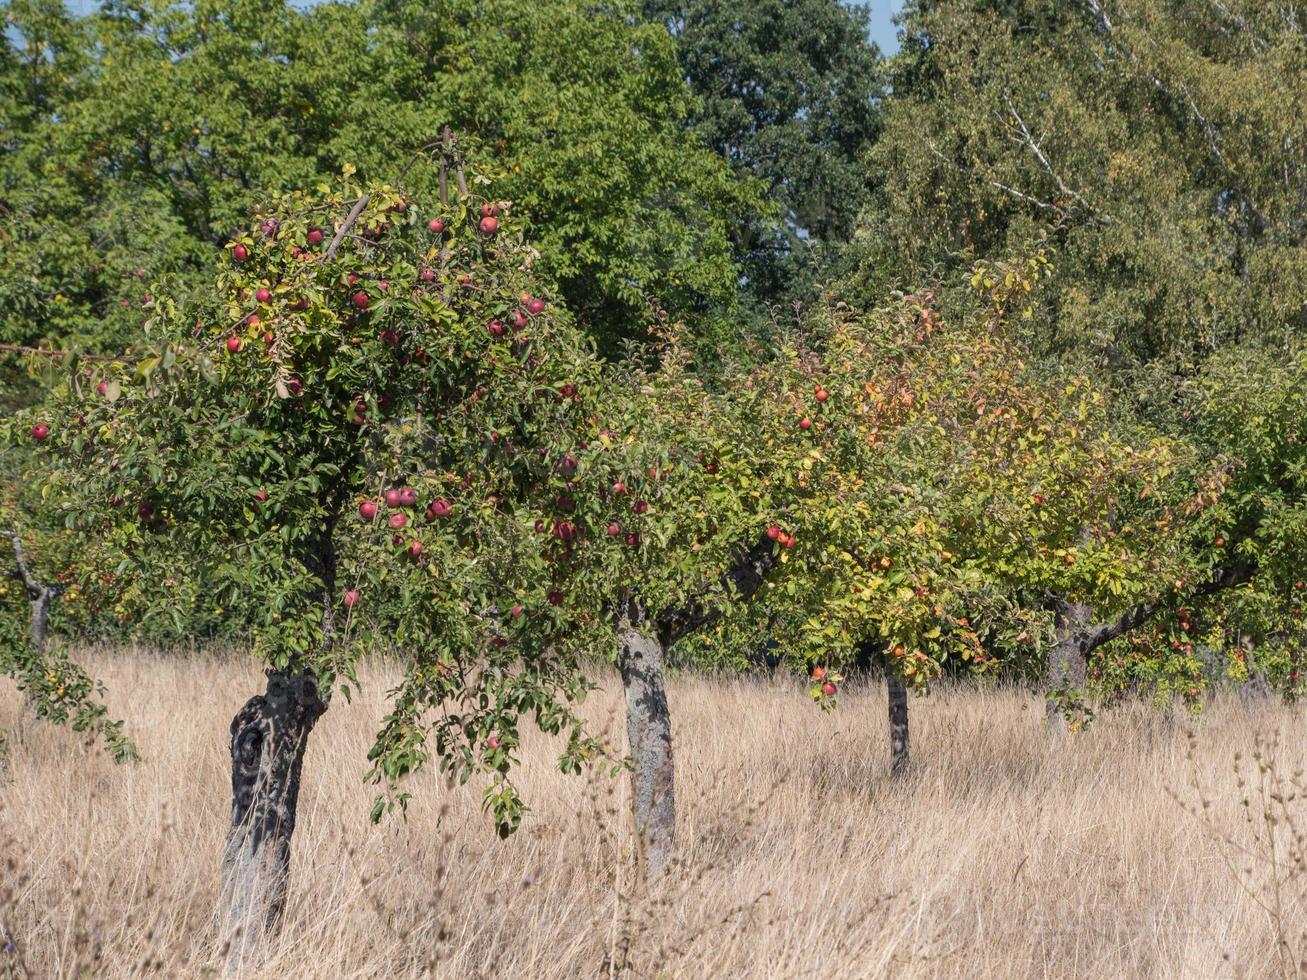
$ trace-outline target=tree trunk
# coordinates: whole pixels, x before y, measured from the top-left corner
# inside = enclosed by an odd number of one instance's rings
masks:
[[[231,725],[232,813],[223,866],[222,903],[229,964],[240,965],[265,935],[275,932],[286,898],[291,837],[294,831],[303,757],[312,727],[327,707],[312,676],[269,670],[265,694],[252,697],[235,717]]]
[[[663,669],[665,654],[663,643],[637,601],[629,600],[620,614],[618,624],[618,664],[625,692],[629,749],[633,762],[633,809],[643,866],[648,876],[655,877],[665,872],[674,854],[676,813],[670,715],[665,691]]]
[[[30,634],[32,643],[38,653],[44,653],[48,628],[49,609],[52,601],[58,593],[56,589],[46,586],[41,586],[38,591],[29,591],[30,619]]]
[[[908,692],[902,677],[890,668],[886,668],[890,733],[891,762],[890,769],[892,775],[900,775],[906,772],[910,762],[909,739]]]
[[[1055,643],[1050,653],[1048,689],[1050,693],[1066,687],[1082,689],[1086,678],[1087,664],[1085,637],[1092,620],[1092,608],[1084,603],[1058,601],[1055,612]],[[1062,707],[1056,698],[1050,697],[1046,702],[1046,718],[1051,722],[1063,713]]]

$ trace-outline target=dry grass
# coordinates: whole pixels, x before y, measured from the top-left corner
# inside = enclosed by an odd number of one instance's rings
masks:
[[[251,975],[271,977],[1069,977],[1263,977],[1284,973],[1270,917],[1248,892],[1222,858],[1230,852],[1170,794],[1195,799],[1194,771],[1213,802],[1205,822],[1242,840],[1233,755],[1252,752],[1255,738],[1300,731],[1301,716],[1287,707],[1217,702],[1196,725],[1192,764],[1186,727],[1139,708],[1109,713],[1085,736],[1050,737],[1035,698],[1014,692],[945,691],[913,703],[914,774],[904,780],[888,779],[884,690],[848,688],[837,713],[823,716],[793,685],[684,679],[672,685],[684,866],[653,894],[633,897],[623,780],[563,777],[553,766],[553,747],[540,737],[526,745],[521,785],[535,811],[508,843],[496,840],[473,787],[450,789],[433,776],[422,781],[407,822],[366,823],[372,788],[362,784],[363,758],[385,688],[384,670],[372,669],[363,699],[331,707],[311,739],[293,858],[292,901],[283,935]],[[225,737],[230,717],[261,680],[254,664],[238,656],[189,659],[131,651],[83,657],[110,685],[112,712],[128,719],[146,762],[120,769],[64,731],[21,719],[20,698],[11,687],[0,688],[0,729],[10,730],[0,795],[0,914],[16,941],[18,954],[0,955],[0,976],[21,959],[31,976],[199,976],[216,960],[209,929],[229,800]],[[616,685],[608,684],[586,707],[599,724],[618,730]],[[1291,880],[1281,896],[1290,921],[1302,922],[1301,889]],[[1298,769],[1307,749],[1298,737],[1278,749],[1279,763]]]

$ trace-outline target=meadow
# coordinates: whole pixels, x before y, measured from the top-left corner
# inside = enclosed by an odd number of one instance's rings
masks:
[[[889,777],[884,687],[876,677],[846,683],[837,710],[823,714],[792,680],[676,676],[669,683],[678,760],[680,866],[647,889],[636,888],[627,780],[596,773],[568,778],[555,769],[556,747],[534,731],[524,739],[520,785],[532,809],[518,834],[500,842],[479,807],[479,790],[422,775],[407,815],[371,826],[362,763],[396,670],[375,660],[363,670],[364,691],[349,704],[337,697],[310,740],[292,857],[291,901],[284,926],[243,969],[246,977],[784,977],[1165,978],[1293,976],[1301,965],[1304,891],[1301,804],[1289,796],[1305,762],[1298,708],[1221,695],[1196,717],[1130,705],[1107,711],[1085,733],[1059,734],[1046,729],[1042,701],[1028,690],[945,686],[913,702],[913,765],[907,777]],[[134,648],[84,648],[77,657],[107,683],[111,712],[129,719],[144,761],[119,767],[68,731],[30,717],[15,689],[0,689],[0,727],[7,738],[0,778],[0,922],[15,944],[9,975],[21,977],[189,977],[217,973],[223,958],[212,937],[230,792],[226,734],[232,711],[260,679],[256,661],[235,651],[186,656]],[[623,750],[620,683],[603,676],[584,713]]]

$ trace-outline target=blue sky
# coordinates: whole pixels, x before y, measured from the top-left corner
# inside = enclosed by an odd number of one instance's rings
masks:
[[[902,8],[902,0],[863,0],[870,9],[872,38],[886,55],[897,51],[896,29],[891,20],[892,16]]]

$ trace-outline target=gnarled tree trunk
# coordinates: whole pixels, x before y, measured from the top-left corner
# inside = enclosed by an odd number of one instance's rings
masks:
[[[892,775],[900,775],[907,771],[910,760],[909,737],[908,692],[905,682],[893,669],[887,667],[886,672],[890,734],[890,770]]]
[[[266,934],[276,930],[285,901],[289,869],[290,845],[295,826],[302,762],[311,729],[327,707],[312,676],[269,670],[265,694],[253,696],[236,715],[231,725],[232,813],[223,866],[222,903],[229,963],[240,964]]]
[[[637,600],[628,600],[618,616],[618,664],[625,692],[629,749],[633,762],[633,809],[643,866],[647,875],[654,878],[666,870],[674,855],[676,818],[671,723],[664,682],[665,649],[662,641]]]
[[[30,613],[29,627],[31,642],[39,654],[45,651],[50,606],[52,602],[62,591],[62,587],[48,585],[38,580],[32,573],[27,564],[21,537],[17,532],[5,531],[11,540],[15,556],[16,568],[16,576],[23,585],[29,601]]]
[[[1065,602],[1058,600],[1055,610],[1055,643],[1050,653],[1048,687],[1050,693],[1064,687],[1083,688],[1087,670],[1088,635],[1092,622],[1092,609],[1088,604],[1077,602]],[[1049,697],[1046,702],[1046,718],[1050,721],[1056,720],[1063,713],[1059,700]]]

